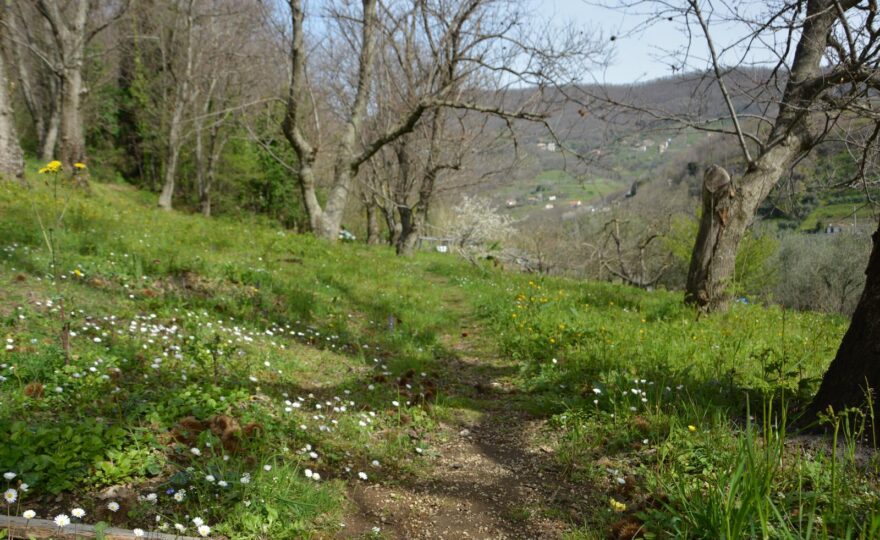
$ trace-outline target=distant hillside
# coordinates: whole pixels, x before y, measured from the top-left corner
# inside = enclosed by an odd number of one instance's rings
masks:
[[[547,92],[546,101],[558,104],[547,119],[553,134],[537,122],[515,122],[517,160],[515,166],[471,189],[489,198],[516,220],[552,222],[594,212],[628,196],[647,184],[657,182],[670,186],[688,182],[690,194],[698,196],[702,169],[715,162],[736,174],[743,166],[736,144],[728,144],[724,136],[682,127],[678,122],[657,117],[685,117],[691,122],[721,125],[720,120],[729,114],[715,81],[696,72],[662,78],[631,86],[608,86],[588,85]],[[842,185],[855,172],[854,161],[841,143],[825,143],[798,165],[787,180],[775,188],[759,215],[785,228],[812,230],[831,225],[845,228],[872,215],[865,192]],[[773,110],[759,111],[751,95],[763,101],[771,99],[778,90],[758,85],[768,77],[766,70],[737,70],[726,78],[737,112],[773,114]],[[513,141],[484,156],[487,161],[502,162],[514,153]],[[525,90],[505,96],[511,107],[530,95]],[[635,108],[656,112],[654,116],[608,105],[612,102],[630,104]],[[651,192],[662,193],[662,187]]]

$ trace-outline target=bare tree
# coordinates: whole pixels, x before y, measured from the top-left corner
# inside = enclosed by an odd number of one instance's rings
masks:
[[[169,211],[172,207],[178,165],[183,144],[184,114],[195,97],[193,78],[196,42],[195,30],[195,0],[185,0],[174,3],[171,10],[174,15],[169,40],[165,45],[170,48],[177,49],[180,53],[179,63],[175,63],[173,59],[168,63],[171,67],[170,72],[173,83],[170,99],[171,103],[171,113],[168,125],[162,190],[158,200],[159,207]]]
[[[595,244],[588,244],[601,269],[628,285],[645,289],[650,289],[658,283],[672,263],[672,255],[667,253],[656,253],[654,249],[662,242],[664,233],[652,223],[647,223],[636,232],[626,236],[631,239],[628,243],[621,232],[621,227],[628,228],[633,224],[614,218],[604,224],[600,236],[600,241]]]
[[[291,48],[291,78],[288,102],[288,111],[283,124],[285,134],[297,154],[300,187],[313,231],[325,239],[336,240],[352,181],[361,162],[354,162],[355,145],[367,113],[369,87],[372,81],[377,20],[377,0],[363,0],[362,7],[357,81],[353,100],[336,151],[337,156],[334,165],[334,180],[324,206],[319,203],[316,188],[315,167],[318,151],[316,143],[308,138],[305,129],[305,106],[310,100],[306,70],[306,50],[303,25],[305,16],[301,0],[289,0],[293,33]]]
[[[274,64],[276,57],[270,53],[270,35],[262,25],[264,14],[256,1],[226,0],[215,1],[213,13],[203,21],[204,30],[199,40],[203,50],[194,77],[195,92],[193,121],[196,185],[200,211],[204,216],[210,216],[212,209],[212,194],[216,181],[217,171],[224,149],[237,127],[237,119],[246,114],[256,104],[266,102],[266,96],[277,92],[279,79],[270,79],[265,76]]]
[[[325,11],[338,40],[345,44],[349,52],[335,64],[345,71],[332,72],[334,79],[326,84],[332,89],[329,109],[336,112],[337,133],[333,133],[333,158],[326,183],[319,176],[320,125],[318,112],[322,105],[308,77],[309,56],[304,34],[305,15],[302,0],[289,0],[293,34],[291,41],[291,80],[284,131],[297,156],[296,170],[312,229],[318,236],[331,240],[336,238],[352,184],[362,166],[385,146],[414,131],[427,112],[442,109],[468,110],[509,119],[545,121],[540,102],[523,97],[540,95],[548,78],[559,73],[549,67],[550,59],[574,56],[557,54],[553,49],[541,50],[529,46],[520,26],[526,16],[516,3],[508,0],[450,0],[416,1],[385,5],[375,0],[364,0],[357,9],[346,3],[332,4]],[[382,45],[401,55],[396,68],[404,75],[394,80],[410,82],[392,97],[399,104],[392,119],[372,123],[371,94],[376,88],[376,67],[380,37],[393,35],[404,36],[402,41],[384,41]],[[518,100],[505,101],[504,93],[498,89],[523,83],[535,85]],[[326,203],[320,205],[317,194],[319,183],[327,184]],[[476,73],[484,73],[479,86],[463,83],[473,80]],[[595,47],[584,47],[583,57],[595,51]],[[419,80],[405,76],[413,66],[411,73],[420,76]],[[442,115],[435,125],[443,126]]]
[[[98,6],[88,0],[74,0],[66,4],[45,0],[37,0],[36,9],[51,29],[52,43],[50,51],[39,51],[37,42],[28,44],[55,73],[60,82],[59,157],[64,166],[70,168],[76,162],[85,161],[86,154],[82,99],[88,90],[85,84],[83,74],[86,46],[97,34],[122,15],[127,7],[127,2],[118,4],[116,11],[107,13],[107,6]]]
[[[223,98],[229,96],[218,96],[218,86],[222,83],[213,77],[210,82],[202,105],[194,121],[195,141],[195,153],[196,179],[200,211],[205,218],[211,216],[212,206],[211,197],[213,188],[215,184],[216,168],[228,139],[228,130],[225,125],[232,114],[229,110],[218,113],[217,109]]]
[[[28,2],[15,2],[5,0],[5,15],[2,21],[4,41],[3,45],[7,52],[8,75],[16,80],[19,92],[32,119],[38,143],[38,156],[44,163],[54,158],[61,118],[60,81],[54,67],[60,63],[52,41],[52,35],[48,24],[40,16],[35,4]]]
[[[685,52],[673,55],[673,65],[680,70],[696,69],[699,80],[691,97],[720,96],[728,113],[722,118],[701,119],[691,115],[674,114],[607,96],[599,99],[648,115],[657,120],[725,134],[737,143],[744,165],[741,173],[730,175],[725,170],[705,176],[703,217],[692,255],[685,300],[709,311],[726,309],[737,249],[760,204],[788,170],[834,131],[850,111],[869,106],[880,52],[876,1],[836,0],[784,1],[768,3],[759,13],[725,2],[690,0],[681,5],[654,1],[622,2],[615,5],[653,6],[649,24],[681,24],[691,39]],[[716,23],[743,29],[742,36],[720,45],[713,33]],[[690,45],[704,43],[706,64],[694,66]],[[754,54],[775,58],[768,66],[752,68]],[[714,185],[721,174],[732,178],[722,189]]]
[[[0,178],[6,177],[23,179],[23,160],[22,153],[15,124],[14,112],[12,108],[11,97],[8,86],[6,51],[6,47],[0,47]],[[0,13],[1,20],[4,13]]]

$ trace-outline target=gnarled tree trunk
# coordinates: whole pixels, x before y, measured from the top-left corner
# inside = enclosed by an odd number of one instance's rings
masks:
[[[811,108],[831,83],[821,67],[831,30],[840,13],[835,7],[842,8],[831,0],[814,0],[807,3],[806,17],[793,59],[792,66],[773,126],[765,140],[758,147],[758,157],[753,160],[750,155],[749,145],[739,126],[736,109],[729,96],[711,40],[708,41],[719,89],[726,99],[748,169],[718,201],[710,188],[707,196],[704,178],[703,216],[692,254],[686,289],[686,301],[708,311],[723,310],[729,305],[729,286],[734,276],[736,255],[741,239],[754,217],[759,206],[792,163],[816,144],[809,117]],[[708,38],[708,32],[696,3],[691,1],[692,8],[698,15]]]
[[[824,376],[818,392],[806,412],[804,420],[808,422],[816,419],[818,415],[829,408],[838,413],[848,407],[860,407],[865,405],[870,395],[873,400],[874,411],[879,411],[878,391],[880,391],[880,228],[872,236],[873,246],[866,272],[866,283],[848,329],[843,338],[836,355]],[[880,416],[874,420],[880,424]]]
[[[687,277],[685,301],[705,311],[722,311],[730,305],[730,287],[735,274],[735,264],[738,248],[747,229],[752,222],[759,206],[787,168],[803,150],[803,138],[791,134],[781,142],[761,155],[737,182],[732,181],[728,173],[717,165],[710,166],[705,172],[702,191],[702,215]]]

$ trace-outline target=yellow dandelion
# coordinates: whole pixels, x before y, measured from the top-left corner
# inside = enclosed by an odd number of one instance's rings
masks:
[[[41,174],[51,173],[55,173],[59,172],[62,168],[62,163],[54,159],[45,166],[37,171]]]
[[[79,269],[78,268],[73,270],[73,274],[77,277],[80,278],[84,276],[83,272]]]
[[[84,163],[80,162],[77,162],[73,165],[75,169],[81,170],[86,169],[86,165]]]
[[[609,502],[612,509],[616,512],[622,512],[626,510],[626,504],[620,502],[613,498],[610,498]]]
[[[688,425],[688,430],[691,432],[696,432],[697,430],[696,426],[692,425]]]

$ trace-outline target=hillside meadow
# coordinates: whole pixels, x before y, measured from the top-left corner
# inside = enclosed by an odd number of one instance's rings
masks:
[[[880,534],[880,460],[869,449],[878,443],[863,415],[852,413],[828,418],[829,438],[798,435],[787,428],[812,395],[847,326],[843,318],[740,303],[724,315],[701,316],[681,303],[681,294],[508,272],[489,263],[474,265],[449,254],[425,253],[399,258],[388,248],[352,243],[331,244],[284,230],[257,217],[211,218],[159,210],[152,195],[97,178],[84,190],[63,175],[37,174],[31,166],[28,188],[0,183],[0,467],[6,515],[52,519],[63,514],[76,524],[102,522],[131,529],[241,539],[404,537],[393,521],[366,514],[352,501],[356,490],[405,488],[432,472],[451,442],[470,429],[476,439],[501,409],[538,427],[514,440],[539,447],[547,472],[573,486],[567,500],[555,496],[505,507],[503,521],[526,538],[544,537],[529,528],[541,520],[560,524],[552,538],[877,538]]]

